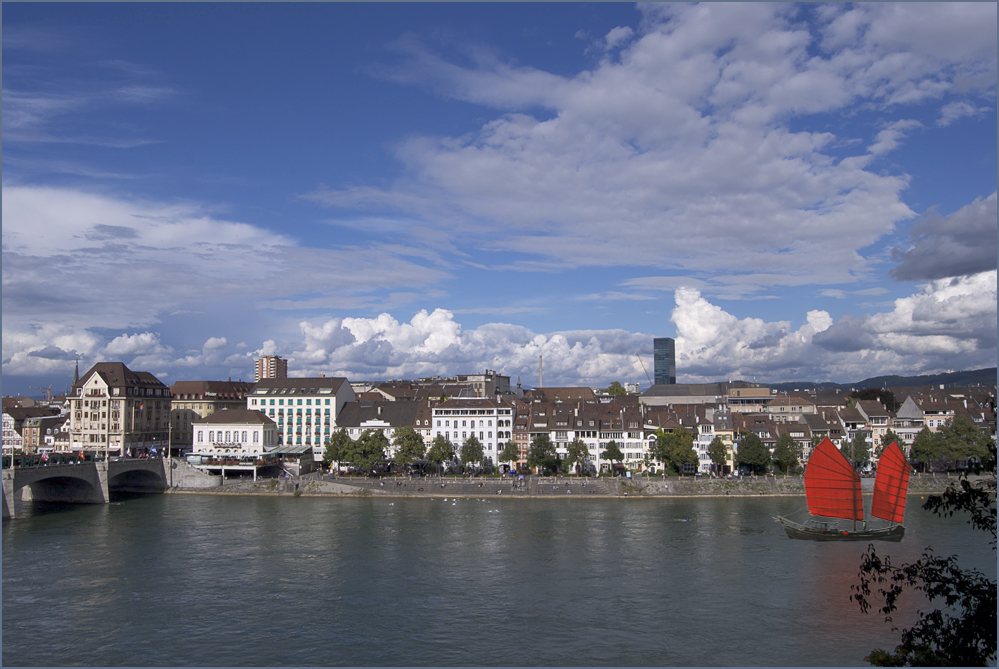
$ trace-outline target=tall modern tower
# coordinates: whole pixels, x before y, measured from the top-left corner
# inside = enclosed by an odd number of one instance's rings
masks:
[[[675,340],[672,338],[654,338],[654,381],[656,385],[667,384],[676,384],[675,344]]]
[[[287,378],[287,360],[277,356],[265,356],[255,360],[255,381],[259,382],[261,379],[272,378],[283,379]]]

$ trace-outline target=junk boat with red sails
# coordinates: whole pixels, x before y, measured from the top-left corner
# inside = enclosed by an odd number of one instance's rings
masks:
[[[871,511],[871,516],[888,521],[888,526],[868,528],[864,518],[864,511],[860,477],[851,464],[827,437],[814,449],[809,459],[804,477],[808,510],[814,518],[806,524],[798,523],[782,516],[777,518],[790,538],[820,541],[864,541],[879,540],[899,542],[904,534],[903,522],[910,467],[897,443],[893,442],[885,448],[878,462]],[[844,529],[837,520],[826,519],[853,520],[853,529]],[[857,522],[863,522],[861,529],[857,529]]]

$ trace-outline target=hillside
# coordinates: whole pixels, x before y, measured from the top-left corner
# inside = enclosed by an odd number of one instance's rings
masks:
[[[953,387],[976,386],[987,386],[991,387],[997,385],[997,367],[982,369],[939,374],[916,376],[903,376],[893,375],[873,377],[854,383],[839,384],[828,382],[819,383],[808,381],[786,382],[774,384],[766,384],[772,389],[782,391],[812,389],[832,390],[837,389],[845,390],[888,387],[897,386],[938,386]]]

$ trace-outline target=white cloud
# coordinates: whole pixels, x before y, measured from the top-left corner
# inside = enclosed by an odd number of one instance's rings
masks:
[[[164,314],[202,311],[211,300],[261,301],[275,308],[311,308],[324,301],[379,303],[378,293],[400,285],[423,289],[449,275],[401,256],[407,250],[400,245],[318,249],[301,247],[298,241],[245,223],[222,220],[194,204],[163,204],[61,188],[3,186],[3,280],[5,329],[34,322],[71,323],[79,327],[129,328],[150,326]],[[300,298],[302,286],[308,286],[314,295]]]
[[[642,6],[645,20],[637,35],[616,27],[605,38],[620,49],[591,69],[570,78],[504,64],[495,55],[479,58],[472,67],[458,66],[411,39],[405,47],[413,61],[394,72],[397,79],[428,84],[443,95],[498,108],[504,114],[463,137],[419,137],[403,142],[397,153],[407,175],[390,188],[319,189],[312,199],[344,208],[389,207],[421,218],[447,236],[456,233],[469,245],[541,256],[547,268],[626,265],[652,267],[684,274],[725,272],[754,275],[754,287],[730,288],[728,295],[751,294],[784,275],[802,283],[851,283],[870,275],[872,263],[861,252],[914,214],[900,199],[909,177],[866,170],[873,156],[895,149],[919,123],[910,119],[886,119],[868,153],[834,159],[828,147],[848,145],[854,138],[823,131],[793,131],[789,121],[797,116],[870,105],[892,112],[900,105],[938,99],[953,89],[957,80],[994,86],[995,35],[981,28],[995,6],[859,6],[824,8],[748,3]],[[810,29],[799,14],[807,11],[819,17]],[[533,113],[538,105],[550,112],[544,118]]]
[[[988,107],[978,107],[967,102],[960,101],[956,101],[943,106],[940,111],[940,117],[937,122],[938,126],[944,127],[948,126],[957,120],[961,118],[978,116],[992,109]]]

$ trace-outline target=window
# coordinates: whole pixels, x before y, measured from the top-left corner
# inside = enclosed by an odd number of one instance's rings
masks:
[[[275,403],[275,400],[271,398],[269,402],[272,407]]]
[[[253,442],[254,444],[258,443],[258,439],[259,435],[258,432],[254,431],[253,434]]]
[[[312,400],[310,399],[306,399],[306,405],[310,405],[311,407]],[[300,401],[299,403],[301,403]]]
[[[245,431],[242,431],[242,442],[245,443],[248,441],[247,436],[247,431],[243,430]]]
[[[328,399],[325,399],[325,405],[330,405],[330,399],[326,398]]]
[[[215,440],[214,431],[209,431],[209,442],[214,442]]]
[[[302,404],[302,399],[298,399],[297,401],[297,405],[301,406]]]

